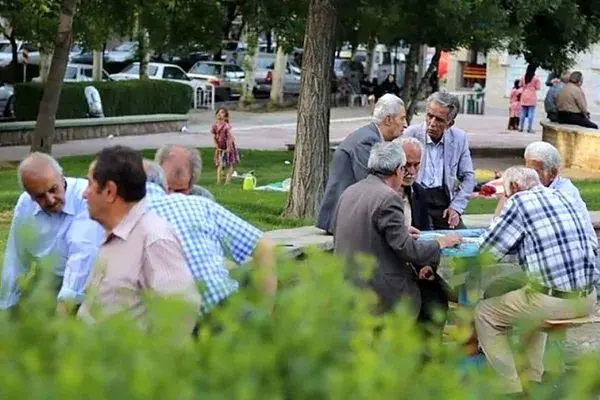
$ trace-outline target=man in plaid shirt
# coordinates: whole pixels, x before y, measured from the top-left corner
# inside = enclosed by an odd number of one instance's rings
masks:
[[[523,288],[509,292],[503,295],[480,301],[475,310],[475,323],[479,342],[490,364],[505,380],[504,388],[507,393],[518,393],[523,391],[508,340],[508,330],[524,318],[542,321],[548,319],[569,319],[588,315],[593,309],[596,297],[593,281],[596,258],[594,250],[595,246],[586,233],[586,225],[584,213],[560,192],[542,185],[535,170],[523,167],[510,167],[503,175],[505,191],[508,199],[504,208],[485,234],[481,249],[490,251],[498,260],[509,253],[515,253],[529,280]],[[543,371],[543,358],[547,335],[536,331],[528,344],[528,378],[535,382],[541,382]]]
[[[238,265],[243,264],[252,257],[254,267],[261,270],[259,281],[259,289],[266,298],[268,308],[271,308],[277,285],[274,250],[275,246],[271,240],[266,238],[261,231],[210,199],[199,196],[187,196],[179,193],[167,194],[164,173],[161,167],[155,162],[144,160],[147,179],[146,190],[149,208],[162,217],[173,226],[181,241],[187,264],[195,280],[203,286],[201,291],[202,299],[201,313],[206,314],[218,305],[223,303],[229,296],[238,291],[239,284],[229,276],[229,270],[225,264],[226,254]]]

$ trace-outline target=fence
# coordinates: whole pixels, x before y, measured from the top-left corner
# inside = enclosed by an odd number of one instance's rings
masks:
[[[194,109],[208,109],[214,111],[215,105],[215,86],[209,83],[204,84],[204,86],[197,87],[194,97]]]
[[[474,114],[483,115],[485,111],[485,92],[481,91],[482,92],[452,92],[452,94],[458,97],[460,102],[459,113],[466,114]]]

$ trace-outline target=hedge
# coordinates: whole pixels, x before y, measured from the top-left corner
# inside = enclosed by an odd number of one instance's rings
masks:
[[[7,84],[22,83],[23,81],[23,63],[16,64],[11,64],[1,67],[0,68],[0,82],[9,83]],[[26,79],[28,83],[35,77],[39,76],[39,65],[28,64],[26,67]]]
[[[99,91],[105,116],[110,117],[114,116],[160,114],[184,114],[188,112],[192,103],[192,88],[180,83],[161,80],[127,80],[129,81],[91,82],[65,83],[62,88],[56,119],[65,119],[86,118],[88,111],[88,107],[84,92],[85,87],[92,85]],[[36,120],[44,85],[37,83],[15,84],[15,107],[16,119],[20,121]]]

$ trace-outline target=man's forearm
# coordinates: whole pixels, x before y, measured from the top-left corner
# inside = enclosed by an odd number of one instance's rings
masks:
[[[260,292],[267,296],[274,296],[276,293],[278,284],[277,279],[275,252],[275,244],[269,239],[263,237],[258,242],[253,254],[253,265],[258,275],[258,285]]]

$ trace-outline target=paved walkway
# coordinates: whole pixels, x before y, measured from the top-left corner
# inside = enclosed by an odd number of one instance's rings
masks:
[[[155,149],[169,143],[203,147],[213,147],[213,140],[209,130],[214,117],[211,112],[196,112],[191,114],[187,132],[117,137],[111,139],[105,138],[99,139],[77,140],[53,145],[53,155],[60,157],[64,156],[94,154],[105,146],[117,144],[125,145],[138,149]],[[295,143],[296,117],[296,110],[271,113],[252,113],[232,111],[231,118],[238,147],[244,149],[283,149],[287,143]],[[471,148],[523,148],[530,142],[541,139],[541,128],[538,124],[538,132],[533,134],[509,132],[506,129],[507,118],[499,115],[459,115],[457,125],[468,132]],[[331,140],[340,140],[351,132],[369,122],[370,108],[337,108],[332,110],[330,134]],[[0,147],[0,161],[19,161],[29,152],[29,146]],[[417,115],[412,122],[417,123],[423,121],[423,115]]]

